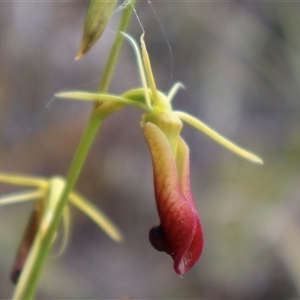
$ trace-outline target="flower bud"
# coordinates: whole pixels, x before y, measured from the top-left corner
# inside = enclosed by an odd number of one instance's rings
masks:
[[[91,0],[86,16],[83,37],[80,46],[79,50],[76,56],[76,60],[79,59],[90,50],[100,37],[102,34],[109,20],[116,5],[117,0]]]

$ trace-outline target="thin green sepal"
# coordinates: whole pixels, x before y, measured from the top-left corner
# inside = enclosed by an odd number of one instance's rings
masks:
[[[221,135],[201,121],[194,117],[186,113],[179,111],[174,111],[174,112],[179,118],[197,129],[201,131],[215,141],[236,154],[252,162],[259,164],[263,164],[263,160],[261,158],[254,154],[240,147],[226,138]]]
[[[94,93],[79,91],[71,91],[69,92],[61,92],[55,95],[56,97],[61,98],[67,98],[75,100],[84,101],[88,101],[105,102],[116,103],[120,104],[133,106],[146,111],[149,111],[149,109],[145,104],[140,101],[136,101],[125,98],[121,96],[110,95],[108,94]],[[133,99],[137,99],[141,100],[141,99],[138,94],[138,97],[134,97],[134,96],[133,92],[131,95]]]

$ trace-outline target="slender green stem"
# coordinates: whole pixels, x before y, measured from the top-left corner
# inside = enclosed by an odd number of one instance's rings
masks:
[[[109,114],[99,114],[96,109],[94,109],[72,163],[67,176],[66,184],[59,201],[53,220],[49,226],[49,229],[43,238],[38,253],[37,253],[30,273],[28,276],[28,283],[19,299],[32,299],[35,294],[39,278],[43,269],[53,241],[56,232],[61,220],[65,205],[67,204],[68,198],[75,185],[81,170],[96,134],[106,116]],[[123,41],[123,35],[117,34],[108,59],[99,88],[99,92],[107,92],[116,64]],[[129,5],[123,12],[119,27],[119,31],[126,31],[132,14],[132,7]],[[131,2],[134,6],[135,0]]]
[[[130,20],[132,15],[133,6],[135,5],[136,0],[132,0],[131,2],[132,6],[128,5],[124,10],[120,23],[118,32],[111,50],[106,64],[104,70],[104,74],[102,78],[101,82],[98,88],[98,92],[104,93],[108,91],[111,80],[117,61],[123,41],[124,37],[120,32],[125,32],[127,29]]]

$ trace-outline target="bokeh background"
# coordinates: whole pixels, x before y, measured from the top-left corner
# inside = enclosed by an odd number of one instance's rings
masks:
[[[58,259],[50,258],[40,284],[37,299],[118,299],[126,296],[141,299],[293,299],[300,298],[300,22],[300,3],[288,1],[275,2],[255,1],[151,1],[156,13],[147,1],[139,0],[135,10],[146,32],[146,42],[159,89],[167,92],[172,82],[181,81],[187,87],[175,97],[173,106],[197,116],[230,139],[260,155],[265,161],[264,166],[254,165],[230,153],[194,129],[185,126],[182,134],[190,147],[191,156],[192,186],[196,203],[205,230],[205,251],[196,266],[182,278],[174,273],[170,257],[153,249],[148,241],[148,230],[159,223],[154,198],[150,155],[139,126],[141,112],[133,108],[127,108],[111,116],[105,123],[99,133],[85,165],[76,188],[100,207],[113,219],[125,235],[125,241],[120,245],[114,243],[85,216],[74,208],[72,212],[73,223],[71,241],[65,253]],[[88,120],[92,105],[56,99],[52,96],[59,91],[71,89],[96,90],[118,24],[120,10],[114,14],[107,29],[95,48],[79,62],[74,60],[82,33],[82,26],[88,1],[0,1],[0,171],[44,176],[65,175]],[[9,276],[21,237],[33,206],[29,203],[0,207],[0,299],[6,299],[12,295],[13,288]],[[130,46],[125,42],[110,91],[117,94],[140,85],[135,59]],[[142,30],[135,16],[128,32],[138,40]],[[20,189],[0,184],[0,195]]]

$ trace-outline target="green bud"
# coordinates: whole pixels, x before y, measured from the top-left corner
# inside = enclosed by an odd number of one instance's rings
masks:
[[[91,0],[86,16],[85,20],[83,36],[80,46],[79,50],[76,56],[76,60],[79,59],[90,50],[100,37],[102,34],[112,14],[118,0]]]

